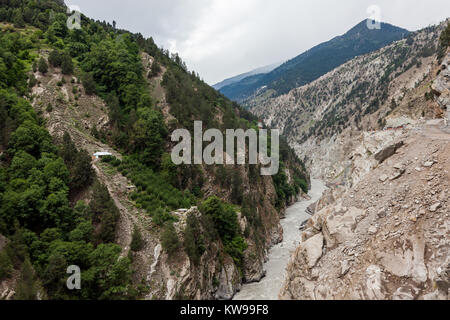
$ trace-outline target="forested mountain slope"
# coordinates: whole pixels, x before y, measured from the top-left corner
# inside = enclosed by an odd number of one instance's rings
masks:
[[[68,30],[66,8],[61,1],[25,1],[2,1],[0,9],[0,127],[1,131],[0,152],[0,293],[3,298],[26,298],[73,299],[188,298],[192,299],[231,298],[243,281],[258,280],[264,273],[262,266],[267,250],[282,237],[279,221],[285,207],[301,193],[307,191],[309,179],[302,164],[284,141],[281,146],[281,170],[273,177],[259,176],[260,165],[232,166],[176,166],[172,163],[170,133],[179,127],[193,131],[194,119],[203,121],[204,129],[257,128],[256,118],[200,80],[197,74],[188,71],[180,58],[158,48],[152,40],[82,16],[80,29]],[[82,275],[81,290],[68,290],[65,284],[69,265],[79,265]],[[107,151],[114,155],[100,160],[92,159],[93,152]]]
[[[220,89],[221,92],[231,99],[239,102],[243,102],[244,105],[251,104],[255,97],[265,96],[276,97],[286,93],[295,88],[309,83],[337,67],[357,56],[372,52],[406,36],[409,31],[384,23],[380,23],[380,29],[369,29],[367,26],[367,20],[364,20],[343,35],[336,37],[313,48],[288,61],[269,73],[262,75],[257,75],[248,77],[237,83],[231,84]]]

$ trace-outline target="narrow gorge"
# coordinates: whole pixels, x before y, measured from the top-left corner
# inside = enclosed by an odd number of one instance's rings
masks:
[[[264,266],[266,273],[265,277],[260,282],[244,284],[241,290],[235,295],[234,300],[277,300],[284,280],[286,276],[286,268],[290,257],[300,242],[300,230],[304,222],[308,220],[310,216],[307,212],[307,208],[319,200],[322,196],[326,188],[325,184],[320,180],[311,180],[311,189],[307,196],[288,208],[285,213],[285,217],[281,222],[283,229],[283,241],[270,249],[267,261]]]

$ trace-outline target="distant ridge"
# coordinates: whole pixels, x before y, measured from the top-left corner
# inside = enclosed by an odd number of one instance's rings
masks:
[[[328,41],[318,45],[281,65],[267,74],[249,76],[239,81],[227,85],[220,88],[220,91],[230,99],[240,102],[244,102],[260,91],[270,90],[273,96],[277,96],[288,92],[292,89],[309,83],[346,62],[357,56],[372,52],[403,38],[408,35],[409,31],[386,23],[381,23],[381,29],[371,29],[367,28],[367,20],[363,20],[342,36],[338,36]]]
[[[238,82],[248,77],[256,75],[265,74],[269,73],[270,72],[280,66],[284,62],[281,62],[277,63],[261,67],[245,73],[226,79],[212,86],[214,89],[219,90],[224,87]]]

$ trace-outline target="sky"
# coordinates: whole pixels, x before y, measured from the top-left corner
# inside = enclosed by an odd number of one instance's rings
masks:
[[[151,36],[159,46],[179,54],[186,63],[189,69],[197,71],[205,81],[212,85],[225,79],[263,66],[285,61],[294,57],[316,45],[344,33],[363,20],[369,17],[386,22],[414,31],[450,18],[450,1],[446,0],[258,0],[98,0],[66,0],[66,5],[77,5],[83,14],[91,18],[109,22],[116,21],[118,28],[140,33],[147,37]]]

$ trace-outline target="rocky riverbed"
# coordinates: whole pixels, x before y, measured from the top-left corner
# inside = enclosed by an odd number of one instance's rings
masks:
[[[320,199],[326,187],[322,181],[318,180],[312,180],[312,187],[309,193],[310,200],[304,200],[297,203],[287,209],[285,219],[281,221],[284,233],[284,241],[272,248],[269,254],[268,262],[265,264],[266,276],[260,282],[248,284],[244,284],[240,292],[235,295],[234,300],[274,300],[278,299],[278,294],[280,290],[286,274],[286,268],[292,253],[298,246],[300,242],[300,227],[304,221],[310,218],[310,215],[306,213],[306,209],[313,203]]]

